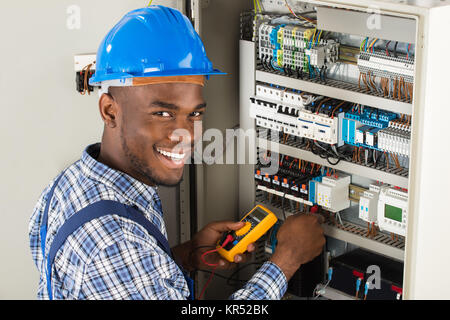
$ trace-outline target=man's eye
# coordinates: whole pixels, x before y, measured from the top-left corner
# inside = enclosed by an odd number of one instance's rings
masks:
[[[163,111],[158,111],[160,112],[156,112],[153,114],[159,116],[164,117],[171,117],[171,114],[169,112]]]
[[[203,115],[203,112],[195,111],[197,112],[192,112],[191,115],[191,117],[199,117]]]

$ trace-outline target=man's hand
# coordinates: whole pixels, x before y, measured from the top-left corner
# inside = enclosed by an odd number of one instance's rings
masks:
[[[184,268],[189,271],[197,269],[203,269],[211,267],[202,262],[201,257],[203,253],[216,248],[217,243],[226,232],[238,230],[243,227],[245,223],[243,222],[222,221],[220,222],[211,222],[202,229],[189,241],[172,249],[174,255],[177,259],[176,260],[181,261]],[[229,269],[235,266],[236,263],[248,261],[250,257],[250,253],[255,250],[254,244],[249,244],[247,248],[247,253],[235,256],[234,261],[235,263],[231,263],[222,257],[216,252],[205,255],[204,258],[208,264],[218,264],[217,269]]]
[[[223,222],[213,222],[207,225],[196,234],[191,241],[192,243],[192,263],[198,268],[203,268],[207,267],[201,260],[201,256],[204,252],[215,249],[217,243],[224,233],[238,230],[246,224],[243,222],[221,221]],[[210,264],[218,264],[218,268],[227,269],[234,267],[236,264],[231,263],[222,257],[216,252],[214,252],[205,256],[205,260]],[[250,257],[249,253],[255,250],[254,244],[250,244],[247,248],[248,253],[234,256],[234,262],[239,263],[247,261]]]
[[[277,246],[275,251],[270,260],[278,266],[283,272],[288,280],[290,279],[300,266],[300,265],[310,261],[320,254],[325,243],[325,239],[323,234],[323,230],[320,224],[323,220],[322,216],[309,214],[289,216],[280,228],[277,234]]]

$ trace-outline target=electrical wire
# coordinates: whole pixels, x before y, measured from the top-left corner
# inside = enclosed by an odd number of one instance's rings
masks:
[[[365,44],[368,40],[368,38],[365,38],[361,44],[360,47],[360,51],[363,51],[363,48]]]
[[[373,48],[376,43],[379,39],[377,38],[370,44],[369,48],[373,54]]]
[[[148,5],[146,6],[148,7],[152,4],[153,0],[150,0]]]
[[[81,95],[85,95],[87,91],[88,95],[90,95],[89,85],[88,81],[88,77],[90,70],[90,68],[95,64],[95,60],[93,63],[89,64],[82,69],[81,71],[82,73],[84,72],[83,90],[81,93]]]
[[[393,41],[388,41],[385,48],[386,54],[388,56],[390,56],[390,53],[388,47],[389,49],[389,44]]]
[[[258,7],[259,13],[262,13],[262,9],[261,5],[260,0],[256,0],[257,5]]]
[[[206,289],[210,283],[215,273],[215,271],[217,267],[218,266],[214,267],[210,275],[201,292],[198,298],[199,301],[202,297]]]
[[[211,253],[216,252],[221,248],[225,247],[225,246],[234,239],[231,235],[228,235],[225,240],[219,248],[215,248],[215,249],[204,252],[201,256],[201,259],[204,264],[213,267],[211,274],[204,286],[198,298],[200,300],[205,292],[213,277],[216,269],[219,264],[220,263],[214,264],[213,264],[206,262],[205,257],[206,255]]]
[[[227,279],[227,284],[230,285],[234,285],[230,282],[234,281],[239,282],[247,282],[249,279],[244,280],[240,279],[233,279],[234,276],[239,272],[248,267],[252,265],[260,265],[263,263],[257,262],[253,262],[249,263],[246,263],[248,264],[243,265],[235,270]]]
[[[317,21],[310,19],[300,15],[295,14],[295,13],[291,8],[288,3],[287,0],[284,0],[286,6],[292,15],[294,15],[297,19],[302,20],[304,20],[310,23],[315,25],[317,22]]]
[[[288,219],[286,218],[286,214],[284,206],[284,204],[286,193],[283,193],[282,202],[282,211],[284,220]]]

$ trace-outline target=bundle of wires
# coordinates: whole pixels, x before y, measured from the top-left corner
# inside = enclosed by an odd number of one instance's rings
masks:
[[[254,10],[255,14],[254,16],[254,20],[256,21],[258,17],[258,13],[261,14],[262,12],[262,8],[259,0],[253,0]]]
[[[369,44],[369,37],[366,37],[361,44],[360,49],[360,51],[368,52],[369,50],[372,54],[373,52],[375,44],[380,40],[377,38],[376,38]]]

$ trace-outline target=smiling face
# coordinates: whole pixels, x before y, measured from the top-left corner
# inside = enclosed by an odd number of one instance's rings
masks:
[[[178,184],[181,180],[185,161],[191,156],[194,143],[194,121],[201,121],[206,105],[202,96],[202,89],[200,85],[185,83],[171,83],[169,84],[156,84],[133,87],[110,87],[110,95],[105,94],[99,99],[100,112],[105,123],[105,128],[98,160],[135,178],[149,185],[163,185],[172,186]]]

